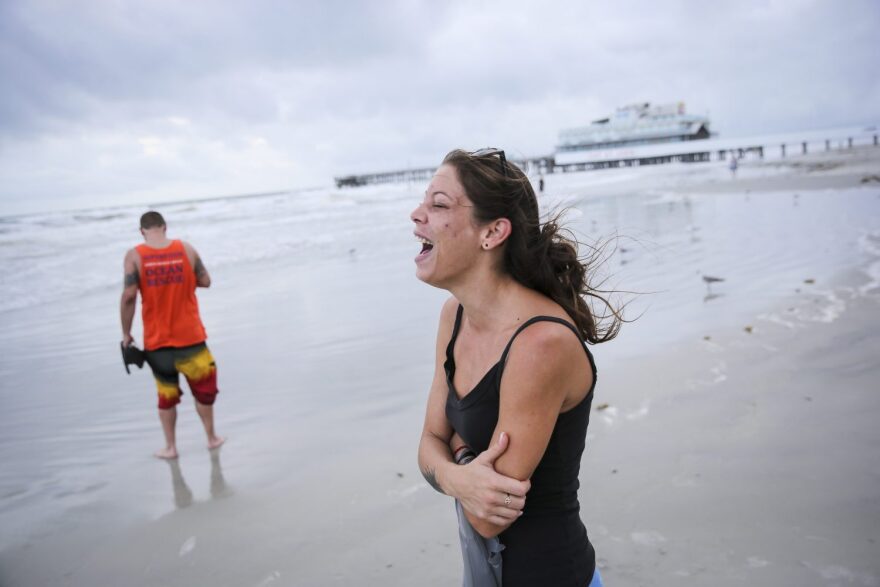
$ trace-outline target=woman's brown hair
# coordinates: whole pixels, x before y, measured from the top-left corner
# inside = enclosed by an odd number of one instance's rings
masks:
[[[443,163],[454,167],[469,199],[474,204],[474,219],[481,224],[504,217],[511,222],[512,229],[504,248],[503,269],[518,282],[549,297],[561,306],[574,322],[584,339],[592,345],[607,341],[617,336],[622,320],[619,310],[614,308],[601,293],[590,286],[588,280],[601,256],[598,252],[583,260],[578,255],[578,240],[564,237],[559,222],[559,213],[541,224],[538,202],[530,181],[520,168],[506,159],[503,152],[495,149],[471,153],[461,150],[452,150],[444,159]],[[586,302],[587,297],[600,301],[610,311],[597,319]]]

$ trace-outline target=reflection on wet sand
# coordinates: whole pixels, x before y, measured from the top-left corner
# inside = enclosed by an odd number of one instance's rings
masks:
[[[184,477],[181,469],[179,459],[172,459],[164,461],[168,464],[171,474],[175,508],[182,509],[188,507],[193,503],[193,494]],[[225,480],[220,460],[220,449],[210,451],[211,464],[210,481],[210,494],[212,499],[218,499],[230,496],[232,492]]]
[[[193,495],[182,474],[178,459],[168,459],[164,461],[168,463],[171,472],[175,506],[179,509],[188,507],[193,502]]]
[[[220,449],[210,450],[211,460],[211,475],[210,492],[212,499],[217,499],[227,497],[233,494],[228,486],[223,475],[222,468],[220,462]]]
[[[720,298],[724,296],[724,294],[718,293],[714,293],[710,292],[705,295],[703,299],[704,303],[708,303],[710,301]]]

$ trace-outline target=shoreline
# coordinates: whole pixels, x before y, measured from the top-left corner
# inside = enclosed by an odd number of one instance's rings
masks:
[[[729,181],[717,181],[691,186],[682,186],[683,193],[727,193],[736,192],[757,193],[775,191],[809,191],[870,188],[880,186],[880,146],[862,146],[846,150],[836,150],[794,155],[784,159],[764,160],[743,160],[737,177]]]

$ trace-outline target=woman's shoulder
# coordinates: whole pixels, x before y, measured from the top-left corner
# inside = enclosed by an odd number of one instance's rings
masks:
[[[531,292],[530,296],[524,300],[523,311],[520,313],[527,319],[537,319],[538,322],[544,322],[554,324],[553,321],[542,320],[548,318],[552,318],[562,320],[574,326],[575,323],[562,306],[550,298],[538,292]]]
[[[558,305],[554,304],[542,307],[531,316],[528,326],[518,328],[518,334],[511,340],[508,351],[506,373],[508,370],[513,378],[528,381],[538,380],[540,389],[555,383],[570,381],[583,381],[583,377],[588,376],[592,361],[572,319]],[[575,399],[579,399],[583,396],[579,395]]]
[[[531,354],[542,356],[553,357],[564,351],[579,350],[582,354],[580,337],[566,324],[572,324],[569,318],[543,314],[532,318],[528,326],[521,328],[513,341],[513,346],[526,350]],[[546,318],[556,318],[560,321],[550,320]]]
[[[450,296],[444,303],[441,309],[440,314],[438,328],[438,333],[441,337],[446,335],[447,339],[454,327],[454,324],[459,305],[460,305],[458,301],[454,296]]]
[[[460,303],[455,296],[449,296],[445,301],[442,307],[441,312],[441,320],[446,317],[454,316]]]
[[[560,305],[551,299],[539,294],[530,300],[524,309],[522,325],[529,324],[525,327],[519,326],[519,333],[516,337],[515,345],[541,355],[551,355],[565,350],[582,352],[582,344],[575,323]]]

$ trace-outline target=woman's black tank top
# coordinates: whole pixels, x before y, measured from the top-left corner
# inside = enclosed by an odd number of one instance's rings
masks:
[[[585,441],[597,372],[591,353],[582,340],[593,374],[593,383],[585,398],[573,408],[559,415],[545,452],[531,478],[531,488],[527,496],[523,515],[499,536],[504,545],[502,575],[504,587],[544,585],[564,586],[569,585],[585,586],[591,581],[595,566],[595,554],[579,515],[579,503],[577,497],[579,469]],[[448,389],[446,416],[453,428],[477,454],[487,449],[497,424],[500,402],[500,384],[508,354],[516,336],[531,324],[542,321],[559,323],[569,328],[580,338],[578,331],[570,322],[551,316],[535,316],[519,327],[506,346],[500,359],[465,397],[460,400],[453,384],[455,365],[453,351],[461,323],[463,308],[459,306],[453,331],[446,352],[445,369]]]

